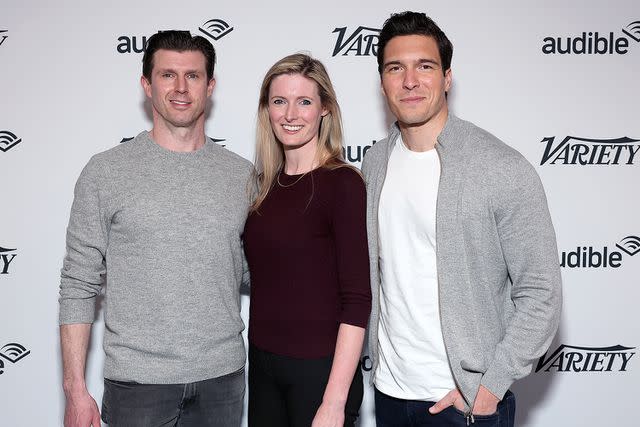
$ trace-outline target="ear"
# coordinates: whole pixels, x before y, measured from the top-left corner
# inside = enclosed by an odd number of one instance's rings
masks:
[[[452,71],[450,67],[448,70],[447,69],[444,76],[445,80],[445,92],[448,92],[451,86],[452,80]]]
[[[324,106],[321,114],[322,117],[325,117],[329,112],[330,111],[326,108]]]
[[[151,88],[151,84],[147,79],[145,76],[141,76],[140,83],[141,81],[141,85],[147,97],[150,98],[152,97]]]
[[[208,83],[207,90],[207,95],[208,97],[211,96],[215,86],[216,82],[215,78],[211,78]]]

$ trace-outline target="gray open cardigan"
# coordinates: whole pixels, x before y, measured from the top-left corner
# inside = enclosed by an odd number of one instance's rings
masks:
[[[441,161],[441,174],[438,191],[436,219],[437,246],[436,250],[441,322],[446,351],[453,377],[467,404],[467,409],[472,408],[480,383],[501,399],[514,381],[530,373],[533,362],[548,349],[559,323],[561,304],[561,277],[555,235],[541,182],[535,170],[522,155],[487,132],[450,114],[435,146]],[[375,144],[364,158],[362,169],[367,185],[367,218],[373,303],[369,331],[369,344],[374,374],[378,361],[377,335],[379,315],[378,208],[389,157],[400,132],[395,123],[388,137]]]

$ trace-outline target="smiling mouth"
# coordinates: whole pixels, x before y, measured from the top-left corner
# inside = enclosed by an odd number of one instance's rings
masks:
[[[425,99],[424,97],[408,97],[400,100],[401,102],[410,103],[414,103],[419,102]]]
[[[170,103],[181,106],[186,106],[191,104],[191,102],[185,101],[174,100],[170,100]]]
[[[291,125],[283,124],[282,126],[286,131],[291,132],[296,132],[302,129],[303,127],[303,125]]]

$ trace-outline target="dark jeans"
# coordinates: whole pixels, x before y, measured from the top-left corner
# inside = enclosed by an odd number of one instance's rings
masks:
[[[435,402],[407,400],[400,399],[389,396],[375,389],[375,407],[377,427],[467,427],[467,420],[464,413],[452,406],[435,415],[431,415],[428,410]],[[469,426],[476,427],[513,427],[515,415],[515,397],[511,391],[507,391],[503,399],[498,405],[496,414],[490,415],[474,415],[472,425],[470,420]]]
[[[249,353],[249,398],[248,421],[249,427],[310,427],[315,414],[321,403],[332,365],[332,357],[317,359],[301,359],[278,355],[260,350],[250,344]],[[345,407],[345,419],[344,426],[355,426],[363,396],[363,384],[361,371],[358,367],[351,385]]]
[[[115,381],[105,379],[102,407],[102,421],[113,427],[155,427],[164,426],[187,427],[240,426],[241,422],[245,388],[244,368],[236,372],[220,377],[187,384],[143,384]]]

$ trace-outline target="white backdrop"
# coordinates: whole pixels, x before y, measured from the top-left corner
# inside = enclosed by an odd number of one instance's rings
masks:
[[[199,26],[218,36],[210,20],[223,20],[232,30],[213,42],[218,53],[217,82],[206,130],[209,137],[222,138],[229,149],[252,160],[255,116],[259,86],[267,68],[281,56],[306,50],[324,62],[335,84],[344,119],[346,142],[352,161],[359,165],[363,148],[384,136],[391,120],[381,96],[374,52],[377,31],[390,13],[409,9],[427,12],[444,29],[454,44],[453,83],[450,99],[452,111],[490,131],[520,151],[535,165],[545,185],[561,253],[565,257],[563,314],[560,329],[549,353],[540,362],[540,369],[514,386],[518,406],[517,423],[526,427],[628,425],[636,423],[634,400],[640,377],[636,351],[640,341],[637,307],[640,239],[638,185],[640,158],[639,82],[640,58],[640,6],[636,0],[511,2],[506,0],[442,2],[412,1],[351,1],[327,0],[321,3],[239,1],[227,2],[112,1],[110,5],[88,1],[3,0],[0,13],[0,426],[61,426],[63,403],[57,321],[59,272],[64,254],[64,240],[75,180],[88,158],[151,126],[140,82],[142,37],[163,29],[187,29],[199,34]],[[87,373],[89,389],[99,402],[102,392],[101,321],[94,328]],[[361,427],[375,425],[369,388],[362,409]],[[606,250],[614,265],[588,267]],[[602,54],[593,51],[608,51],[611,38],[619,50]],[[248,297],[243,297],[244,319],[248,312]],[[567,53],[567,37],[573,46]]]

